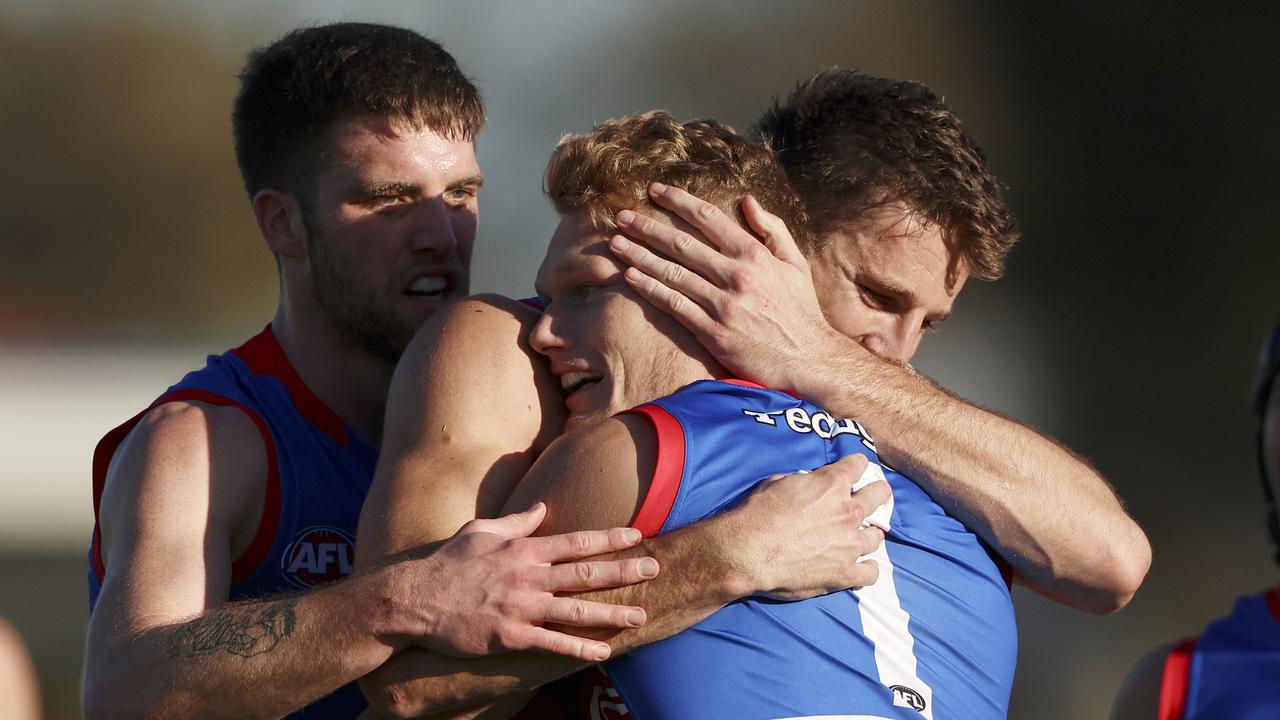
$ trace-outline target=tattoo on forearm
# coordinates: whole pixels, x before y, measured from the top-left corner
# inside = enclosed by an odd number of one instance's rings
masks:
[[[231,606],[175,628],[170,635],[169,654],[171,658],[204,656],[222,651],[242,657],[250,657],[272,651],[285,638],[292,634],[296,625],[296,599],[285,599],[265,607],[246,610]]]

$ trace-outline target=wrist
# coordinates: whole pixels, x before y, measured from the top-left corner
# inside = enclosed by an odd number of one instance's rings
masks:
[[[766,553],[757,552],[755,546],[760,534],[750,521],[750,511],[738,506],[707,521],[707,537],[703,552],[709,553],[715,560],[716,571],[712,579],[720,602],[726,604],[765,590],[769,584],[767,564],[759,561]]]
[[[414,639],[428,633],[421,618],[416,616],[404,602],[403,598],[412,597],[414,592],[411,581],[415,564],[426,563],[427,559],[400,561],[372,569],[350,580],[363,586],[358,589],[367,602],[361,603],[367,610],[362,614],[368,623],[368,631],[378,642],[390,647],[393,654],[413,645]]]
[[[834,403],[843,394],[851,375],[856,374],[860,365],[874,360],[873,356],[857,342],[826,325],[825,334],[814,342],[813,351],[804,363],[796,363],[789,390],[800,397],[825,407]]]

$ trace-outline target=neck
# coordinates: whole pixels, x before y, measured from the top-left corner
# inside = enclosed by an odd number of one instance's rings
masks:
[[[272,330],[290,363],[309,390],[344,421],[352,431],[369,445],[377,448],[380,444],[386,400],[395,365],[341,340],[320,314],[294,311],[282,301],[272,321]]]

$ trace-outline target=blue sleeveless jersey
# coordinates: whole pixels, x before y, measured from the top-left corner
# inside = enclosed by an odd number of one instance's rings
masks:
[[[1160,720],[1213,720],[1228,718],[1235,720],[1270,720],[1280,717],[1280,586],[1267,592],[1238,599],[1231,614],[1210,624],[1199,638],[1181,644],[1170,653],[1166,662],[1161,698]]]
[[[623,705],[635,720],[690,718],[786,718],[824,716],[965,720],[1005,717],[1016,659],[1016,627],[1009,589],[1000,567],[977,537],[939,507],[912,481],[880,464],[893,492],[885,544],[875,555],[881,574],[874,586],[788,603],[752,598],[733,603],[688,630],[607,663],[605,668],[614,688],[597,691],[592,712],[615,716]],[[658,437],[657,469],[634,525],[648,535],[673,531],[737,504],[760,482],[773,474],[815,469],[855,452],[878,464],[873,442],[857,422],[838,419],[785,393],[734,381],[701,381],[636,410],[653,421]]]
[[[302,383],[268,328],[235,350],[209,358],[206,368],[188,374],[144,411],[106,435],[95,450],[93,470],[95,519],[111,457],[125,437],[149,409],[168,402],[195,401],[239,408],[254,421],[262,435],[268,462],[268,475],[263,513],[250,547],[232,565],[231,601],[307,589],[340,579],[349,573],[354,559],[354,540],[361,506],[369,489],[378,453],[360,439]],[[367,704],[355,683],[294,714],[290,718],[355,718]],[[96,525],[90,550],[89,593],[91,610],[97,599],[105,572],[99,550],[100,534]]]

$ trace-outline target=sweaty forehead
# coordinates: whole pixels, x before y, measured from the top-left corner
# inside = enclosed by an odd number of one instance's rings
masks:
[[[473,173],[477,171],[472,140],[445,137],[425,127],[415,127],[407,122],[384,116],[360,116],[338,120],[331,124],[321,142],[317,155],[323,168],[362,172],[387,173],[420,173],[445,174],[454,171]]]

